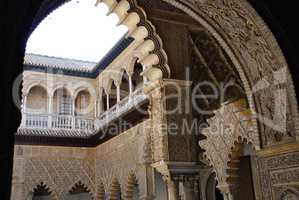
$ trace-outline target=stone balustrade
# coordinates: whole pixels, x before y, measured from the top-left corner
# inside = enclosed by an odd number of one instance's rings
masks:
[[[62,115],[43,113],[23,113],[23,120],[21,126],[21,128],[39,129],[58,129],[75,130],[94,131],[94,120],[95,119],[86,117],[78,116],[66,115]]]

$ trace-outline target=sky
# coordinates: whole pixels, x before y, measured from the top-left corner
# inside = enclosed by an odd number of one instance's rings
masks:
[[[42,21],[29,38],[27,44],[26,53],[31,53],[56,57],[67,58],[95,62],[99,62],[101,59],[115,44],[127,31],[126,27],[122,26],[117,26],[118,19],[116,15],[112,14],[108,16],[106,15],[108,8],[101,2],[96,8],[95,4],[96,0],[72,0],[55,10],[47,17]]]

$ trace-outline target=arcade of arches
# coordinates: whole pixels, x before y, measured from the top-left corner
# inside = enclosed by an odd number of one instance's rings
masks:
[[[104,3],[109,7],[108,15],[117,14],[120,24],[128,27],[128,32],[114,48],[103,70],[83,71],[83,67],[91,63],[76,61],[77,68],[64,68],[62,74],[48,73],[47,67],[54,68],[63,65],[72,65],[71,61],[31,54],[25,55],[22,97],[22,123],[16,134],[12,191],[12,200],[45,199],[67,200],[78,199],[119,199],[196,200],[226,200],[253,199],[274,200],[299,199],[299,175],[298,110],[295,92],[288,66],[276,41],[266,25],[246,0],[98,0],[97,4]],[[40,9],[36,17],[43,17],[49,10],[46,3]]]

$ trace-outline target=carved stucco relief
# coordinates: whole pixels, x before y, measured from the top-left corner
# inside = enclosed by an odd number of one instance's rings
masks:
[[[96,173],[97,185],[103,184],[105,192],[109,194],[111,186],[113,180],[117,180],[121,187],[121,190],[124,196],[127,189],[128,181],[128,177],[133,174],[136,178],[139,186],[140,194],[145,195],[146,184],[143,180],[145,175],[144,167],[149,160],[149,155],[150,151],[148,137],[150,130],[149,126],[151,122],[148,120],[132,128],[128,131],[117,136],[105,143],[101,145],[96,148],[96,167],[95,165]]]
[[[249,103],[253,113],[259,118],[258,123],[258,130],[262,139],[262,146],[269,146],[284,141],[295,140],[298,131],[296,119],[298,119],[297,106],[293,85],[287,64],[277,43],[272,34],[262,20],[246,0],[162,0],[184,11],[196,20],[211,32],[228,54],[238,71],[245,87]],[[263,119],[269,119],[269,121],[277,122],[277,115],[280,115],[276,108],[282,104],[286,104],[286,114],[282,120],[291,119],[292,123],[287,123],[286,131],[282,133],[271,128]],[[285,77],[276,77],[274,72],[281,73],[285,71]],[[277,90],[284,91],[283,93],[276,93]]]
[[[262,199],[269,199],[282,200],[287,199],[288,196],[297,195],[298,199],[299,191],[299,155],[298,151],[293,153],[283,154],[278,156],[262,157],[261,156],[258,160],[259,175],[260,177],[261,191]]]
[[[61,200],[65,199],[67,195],[73,186],[80,181],[82,183],[88,188],[92,197],[95,197],[95,187],[94,160],[88,151],[79,148],[75,149],[71,148],[54,148],[48,147],[26,146],[16,146],[16,154],[14,160],[15,163],[13,175],[17,182],[23,186],[14,192],[21,194],[22,198],[26,198],[38,184],[44,183],[49,189],[53,198]]]
[[[236,144],[235,143],[241,140],[246,139],[247,143],[251,143],[256,150],[260,147],[259,142],[258,135],[255,134],[254,129],[252,125],[251,114],[249,110],[245,107],[241,108],[236,105],[240,105],[240,101],[245,101],[240,99],[239,102],[231,103],[220,108],[219,110],[215,111],[215,116],[207,120],[209,125],[209,127],[203,130],[202,134],[206,136],[207,138],[198,142],[201,148],[206,149],[204,154],[210,165],[212,165],[216,173],[219,184],[219,186],[227,186],[230,184],[226,181],[229,175],[227,172],[228,168],[228,163],[230,160],[230,155],[232,155],[232,148],[234,148]]]
[[[44,183],[50,190],[53,198],[59,200],[66,199],[69,192],[76,183],[80,182],[84,184],[88,189],[93,198],[98,198],[98,194],[104,192],[98,190],[104,190],[105,195],[109,197],[111,190],[110,190],[114,180],[117,180],[124,198],[126,197],[130,182],[130,176],[135,176],[141,196],[148,196],[147,185],[148,177],[147,173],[149,173],[147,167],[152,161],[151,141],[151,120],[148,120],[111,139],[95,148],[42,147],[36,146],[16,146],[16,154],[14,160],[14,183],[16,190],[17,196],[25,196],[39,184]],[[19,185],[23,185],[22,188],[17,188]]]

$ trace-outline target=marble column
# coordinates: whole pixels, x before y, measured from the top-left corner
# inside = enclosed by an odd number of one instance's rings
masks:
[[[166,181],[168,193],[168,200],[179,200],[179,182],[170,180],[168,180]]]
[[[94,100],[94,110],[93,108],[94,112],[94,118],[97,118],[98,114],[98,100],[96,97]]]
[[[131,75],[127,76],[129,77],[129,96],[131,97],[133,92],[133,88],[132,77]]]
[[[97,115],[98,117],[102,114],[103,110],[102,105],[103,101],[102,103],[102,96],[100,96],[98,100],[97,107],[98,111]]]
[[[110,108],[109,97],[109,93],[106,93],[106,105],[108,111]]]
[[[119,103],[121,99],[120,98],[120,85],[118,85],[120,84],[116,85],[117,93],[117,105]]]

